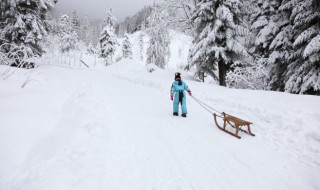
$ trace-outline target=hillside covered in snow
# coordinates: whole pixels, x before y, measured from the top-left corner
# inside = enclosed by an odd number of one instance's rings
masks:
[[[0,189],[10,190],[19,189],[30,190],[97,189],[185,189],[209,190],[218,189],[251,189],[268,190],[319,189],[320,164],[319,160],[320,136],[320,127],[319,96],[303,96],[273,92],[230,89],[193,81],[189,73],[181,73],[183,78],[195,96],[217,109],[253,122],[252,129],[257,136],[253,137],[241,132],[241,140],[224,133],[215,126],[213,116],[188,96],[187,103],[189,112],[187,118],[172,116],[172,103],[169,96],[170,87],[173,80],[174,72],[157,69],[150,73],[143,64],[131,60],[123,59],[118,63],[108,67],[100,65],[93,67],[93,62],[89,63],[90,68],[69,68],[53,65],[44,65],[32,70],[19,69],[6,66],[0,66],[1,79],[0,104],[1,125],[0,130]]]
[[[121,20],[115,17],[120,12],[127,14],[134,9],[125,2],[127,10],[110,8],[111,4],[119,1],[90,1],[90,6],[98,15],[98,8],[102,7],[106,9],[99,18],[88,15],[86,11],[77,9],[79,5],[88,10],[84,3],[55,0],[1,0],[0,7],[0,190],[184,190],[320,190],[320,184],[320,21],[320,0],[161,0],[145,6],[135,14]],[[229,114],[228,119],[242,124],[251,122],[252,136],[240,131],[238,139],[217,127],[214,118],[218,113],[218,123],[222,126],[224,113]],[[187,104],[187,114],[173,111],[173,102]],[[228,131],[237,132],[232,127],[228,126]],[[184,97],[181,92],[182,88],[187,91]],[[174,95],[171,87],[177,87]],[[185,83],[179,81],[179,74]],[[135,5],[142,1],[132,1]],[[55,19],[50,15],[55,12]]]

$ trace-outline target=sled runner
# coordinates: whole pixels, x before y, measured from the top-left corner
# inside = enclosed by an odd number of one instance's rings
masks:
[[[252,136],[254,136],[256,135],[251,132],[250,125],[254,123],[252,123],[248,121],[243,120],[229,114],[222,112],[222,116],[219,116],[215,113],[213,113],[214,118],[216,126],[223,131],[231,135],[240,139],[241,137],[238,135],[239,131],[245,132],[246,133]],[[217,119],[217,117],[221,117],[223,120],[223,125],[222,127],[218,124]],[[232,132],[226,129],[227,125],[228,123],[231,127],[235,128],[235,132]],[[241,128],[244,127],[246,128],[246,130]]]
[[[252,136],[254,136],[256,135],[252,133],[250,127],[251,124],[253,124],[252,122],[246,121],[231,115],[224,112],[221,112],[210,106],[197,98],[193,96],[191,96],[197,103],[210,113],[213,114],[216,126],[223,131],[231,135],[240,139],[239,132],[240,131],[244,132]],[[221,127],[218,122],[217,119],[217,117],[219,117],[223,119],[223,126]],[[235,132],[233,132],[229,130],[226,129],[227,125],[229,125],[235,129]],[[247,129],[243,129],[244,126]],[[215,114],[218,113],[219,113],[219,115]]]

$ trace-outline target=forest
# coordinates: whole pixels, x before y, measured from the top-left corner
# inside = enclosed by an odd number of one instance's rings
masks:
[[[46,54],[48,46],[58,46],[60,53],[69,56],[71,51],[80,49],[104,59],[107,65],[120,60],[113,56],[119,39],[138,31],[144,31],[149,37],[147,57],[145,64],[154,64],[160,68],[165,69],[170,56],[169,43],[170,45],[169,31],[173,30],[192,37],[193,41],[188,58],[188,64],[183,68],[187,71],[193,71],[196,80],[205,82],[208,77],[213,78],[219,85],[234,88],[261,90],[268,90],[300,94],[320,95],[320,1],[316,0],[178,0],[170,0],[158,1],[150,6],[146,6],[134,15],[119,23],[114,16],[112,8],[107,8],[105,20],[91,20],[85,16],[80,18],[75,10],[72,15],[62,15],[58,18],[52,18],[51,12],[58,0],[1,0],[0,7],[0,64],[29,69],[35,68],[38,63],[34,60]],[[126,43],[124,49],[130,49],[131,43]]]

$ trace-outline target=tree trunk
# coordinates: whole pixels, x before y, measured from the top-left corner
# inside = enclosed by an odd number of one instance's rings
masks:
[[[199,74],[199,79],[203,82],[204,82],[205,74],[202,70]]]
[[[225,80],[226,76],[226,65],[224,61],[225,60],[220,59],[219,63],[218,61],[219,76],[219,85],[222,86],[226,86],[226,78]]]

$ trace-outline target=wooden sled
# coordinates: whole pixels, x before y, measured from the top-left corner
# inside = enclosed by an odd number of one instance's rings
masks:
[[[219,116],[214,113],[213,115],[215,120],[215,122],[218,128],[227,133],[231,135],[240,139],[242,138],[238,135],[239,131],[245,132],[246,133],[252,136],[254,136],[256,135],[252,133],[250,129],[250,125],[253,124],[253,123],[243,120],[231,115],[227,114],[223,112],[222,115],[223,116]],[[227,124],[228,124],[232,127],[235,128],[236,132],[234,133],[226,129]],[[220,126],[217,121],[217,117],[222,117],[223,119],[223,127]],[[240,127],[245,126],[246,126],[247,129],[245,130]]]

